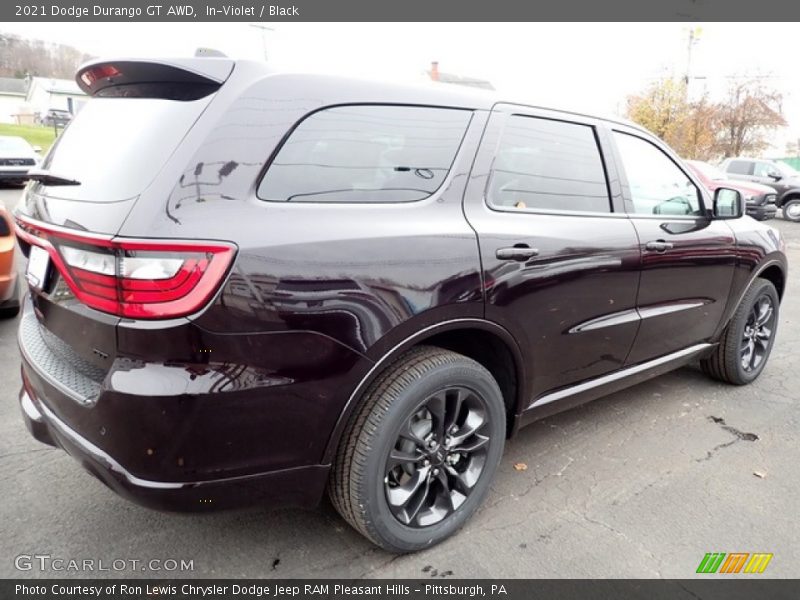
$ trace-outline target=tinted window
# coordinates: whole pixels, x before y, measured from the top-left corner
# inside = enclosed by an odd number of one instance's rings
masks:
[[[43,168],[61,176],[79,181],[82,185],[53,187],[53,194],[63,198],[97,202],[110,202],[130,198],[140,193],[155,177],[210,101],[210,97],[190,102],[182,102],[158,99],[92,98],[61,134],[44,161]]]
[[[730,173],[736,174],[747,175],[752,174],[752,163],[749,161],[733,160],[728,163],[726,170]]]
[[[401,106],[343,106],[323,110],[313,114],[301,122],[278,152],[259,186],[258,197],[272,201],[313,202],[405,202],[421,200],[429,196],[441,186],[452,164],[472,114],[465,110]]]
[[[639,214],[690,215],[701,215],[700,193],[698,189],[681,169],[665,154],[657,147],[644,139],[614,131],[615,140],[620,154],[630,190],[630,201],[627,206],[628,212]]]
[[[487,201],[496,207],[566,211],[610,212],[610,203],[604,169],[593,128],[585,125],[517,115],[510,117],[502,136],[493,164],[487,191]]]
[[[754,175],[760,177],[769,178],[771,173],[774,173],[779,170],[771,163],[767,162],[756,162],[754,169]]]

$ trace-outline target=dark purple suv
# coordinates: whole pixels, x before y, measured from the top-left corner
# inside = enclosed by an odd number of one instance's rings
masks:
[[[208,58],[170,61],[102,61],[83,66],[76,79],[92,99],[70,124],[35,174],[15,215],[18,238],[28,261],[29,288],[19,331],[23,383],[20,399],[27,426],[38,440],[62,447],[114,491],[150,507],[199,511],[248,503],[317,504],[326,490],[342,517],[375,543],[399,553],[427,547],[456,532],[485,498],[507,439],[524,424],[698,360],[712,377],[739,385],[759,376],[772,349],[787,266],[779,233],[742,215],[740,193],[722,187],[712,197],[667,147],[631,124],[506,102],[441,85],[417,89],[319,76],[276,74],[257,63]]]

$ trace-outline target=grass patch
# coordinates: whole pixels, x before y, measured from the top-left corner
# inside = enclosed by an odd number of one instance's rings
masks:
[[[24,138],[33,146],[40,146],[43,154],[48,150],[55,140],[55,133],[53,127],[49,127],[30,125],[20,125],[0,123],[0,135],[17,136]]]

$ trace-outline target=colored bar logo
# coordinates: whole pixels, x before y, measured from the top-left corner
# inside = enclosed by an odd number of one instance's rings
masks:
[[[703,574],[736,574],[741,573],[756,574],[763,573],[774,555],[770,553],[706,553],[697,568],[696,572]]]

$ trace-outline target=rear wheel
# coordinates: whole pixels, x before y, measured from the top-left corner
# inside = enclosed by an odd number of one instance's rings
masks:
[[[19,279],[17,279],[14,284],[14,289],[12,293],[12,297],[4,302],[0,302],[0,318],[13,318],[17,316],[21,310],[21,306],[19,298]]]
[[[772,283],[764,279],[756,279],[745,295],[725,331],[718,346],[710,357],[701,361],[701,366],[706,373],[716,379],[737,385],[747,384],[756,379],[764,368],[771,352],[778,323],[779,301],[777,291]]]
[[[418,347],[404,355],[372,384],[358,413],[345,433],[333,467],[329,491],[334,506],[353,527],[379,546],[393,552],[410,552],[434,545],[456,532],[479,506],[487,493],[502,454],[505,438],[505,409],[500,389],[491,374],[477,362],[456,353],[432,347]]]
[[[783,204],[783,213],[785,218],[793,222],[800,222],[800,198],[793,198]]]

